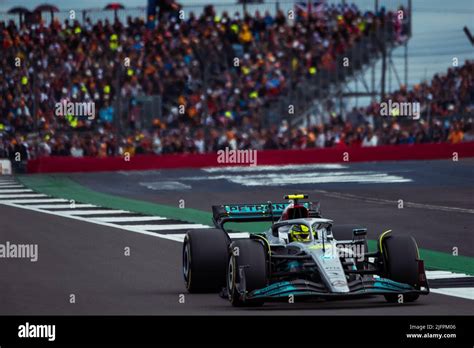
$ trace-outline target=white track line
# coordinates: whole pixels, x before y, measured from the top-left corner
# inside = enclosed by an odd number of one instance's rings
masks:
[[[0,203],[13,203],[17,204],[36,203],[40,204],[43,203],[51,203],[55,202],[57,203],[70,202],[70,201],[65,199],[49,198],[44,198],[42,199],[15,199],[3,201],[0,201]]]
[[[466,288],[440,288],[430,289],[431,292],[439,294],[451,296],[458,297],[471,300],[474,300],[474,287],[470,287]]]
[[[309,184],[332,183],[346,183],[350,182],[361,183],[391,183],[412,182],[411,179],[400,176],[384,173],[372,171],[342,171],[340,172],[329,172],[293,173],[289,175],[285,173],[247,174],[241,175],[223,175],[207,176],[181,177],[180,180],[192,180],[196,181],[215,180],[225,180],[245,186],[279,186],[295,184]]]
[[[174,238],[175,238],[175,240],[182,243],[183,241],[184,243],[184,240],[185,234],[168,234],[166,235]]]
[[[179,242],[183,242],[183,237],[176,236],[163,234],[147,231],[132,225],[125,226],[123,225],[117,225],[112,223],[100,221],[96,220],[99,218],[90,218],[82,216],[77,216],[80,214],[71,214],[71,210],[61,211],[48,211],[33,207],[35,206],[20,205],[7,201],[0,201],[0,205],[1,204],[13,207],[32,211],[40,213],[62,217],[94,224],[114,228],[119,229],[163,239],[171,240]],[[193,224],[188,224],[186,228],[192,229]],[[157,216],[153,216],[153,218],[157,218],[166,219]],[[204,228],[209,227],[205,225],[200,225]],[[129,213],[131,212],[123,211],[125,213]],[[110,213],[110,210],[106,211]],[[101,215],[104,211],[101,211]]]
[[[244,186],[280,186],[296,184],[311,184],[334,183],[348,183],[352,182],[357,183],[398,183],[411,182],[412,180],[400,176],[384,174],[366,174],[356,175],[350,174],[333,176],[335,175],[324,175],[311,173],[313,174],[311,176],[291,175],[282,176],[271,178],[257,178],[259,179],[247,178],[231,177],[228,179],[232,182],[240,184]]]
[[[310,164],[296,165],[292,164],[290,165],[272,165],[250,166],[235,166],[215,167],[203,168],[202,170],[209,173],[222,172],[252,172],[275,171],[286,171],[284,170],[301,171],[315,169],[345,169],[349,167],[339,164]]]
[[[97,206],[90,204],[74,204],[74,207],[72,207],[72,204],[68,203],[70,204],[35,204],[30,206],[32,206],[39,209],[66,209],[85,208],[98,208]]]
[[[85,210],[81,211],[72,209],[68,210],[63,210],[55,211],[55,213],[57,213],[67,215],[100,215],[121,214],[126,214],[131,213],[131,212],[123,210],[103,210],[99,209],[93,210]]]
[[[25,188],[25,186],[13,183],[9,184],[0,184],[0,189],[9,188]]]
[[[132,227],[139,230],[151,231],[170,230],[178,230],[193,229],[210,228],[210,226],[201,224],[165,224],[161,225],[123,225],[126,227]]]
[[[43,194],[0,194],[0,199],[15,198],[19,199],[22,198],[35,198],[44,197],[48,197],[47,195]]]
[[[29,189],[9,189],[11,188],[4,189],[0,187],[0,192],[1,194],[6,193],[21,193],[30,192],[34,192],[33,190]]]
[[[232,238],[230,239],[243,238],[249,238],[249,233],[242,233],[238,232],[236,233],[229,233],[229,236]],[[184,240],[185,234],[183,233],[179,233],[177,234],[167,234],[166,236],[172,237],[175,238],[174,240],[181,242],[185,241]]]
[[[250,233],[244,232],[229,232],[229,235],[233,238],[248,238],[250,237]]]
[[[473,277],[472,275],[468,275],[463,273],[455,273],[448,271],[426,271],[426,275],[428,279],[433,279],[431,280],[438,279],[445,279],[460,278]]]
[[[164,217],[154,216],[140,216],[138,217],[103,217],[91,218],[91,219],[104,222],[108,222],[112,223],[117,222],[127,222],[148,221],[155,221],[166,220],[168,219]]]
[[[0,201],[0,204],[32,211],[44,214],[52,215],[71,219],[103,226],[124,230],[141,234],[164,239],[182,242],[180,239],[171,235],[159,234],[138,229],[134,228],[133,226],[125,227],[121,225],[117,225],[110,223],[105,222],[97,221],[93,219],[89,218],[56,212],[38,209],[28,206],[24,206],[18,205],[11,203]]]

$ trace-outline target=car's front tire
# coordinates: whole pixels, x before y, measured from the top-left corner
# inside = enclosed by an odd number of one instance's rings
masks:
[[[247,239],[245,240],[239,240],[232,242],[229,248],[229,256],[227,270],[227,288],[230,301],[232,305],[237,307],[248,306],[258,306],[263,305],[263,301],[258,301],[246,302],[242,300],[237,289],[238,284],[242,283],[239,270],[242,265],[244,267],[246,290],[248,292],[265,287],[268,282],[267,255],[267,251],[262,243],[255,240]]]
[[[383,248],[382,252],[384,258],[386,275],[388,278],[397,282],[408,284],[418,289],[418,281],[419,277],[418,266],[418,248],[413,237],[400,235],[394,236],[391,235],[383,239]],[[420,294],[403,294],[402,298],[399,294],[389,294],[384,295],[387,302],[393,303],[400,302],[412,302],[417,300]]]
[[[182,265],[184,279],[187,290],[192,293],[218,292],[225,286],[226,280],[226,270],[227,264],[229,239],[225,232],[219,229],[199,229],[188,231],[185,237],[183,247],[183,252],[182,256],[183,260]]]

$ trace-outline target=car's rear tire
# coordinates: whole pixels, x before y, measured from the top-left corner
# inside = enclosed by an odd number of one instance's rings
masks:
[[[418,281],[419,277],[418,272],[418,248],[413,237],[400,235],[394,236],[390,235],[383,239],[382,243],[383,247],[382,251],[384,259],[386,275],[389,279],[402,283],[408,284],[414,287],[418,287]],[[384,295],[387,302],[393,303],[400,302],[412,302],[418,299],[419,294],[403,294],[403,297],[399,297],[399,294],[389,294]]]
[[[356,229],[365,228],[357,225],[334,225],[332,228],[332,232],[334,237],[337,241],[341,240],[353,240],[353,230]],[[364,236],[364,240],[363,249],[359,251],[363,253],[364,256],[368,251],[368,245],[367,240]],[[364,269],[365,265],[363,261],[356,261],[356,265],[357,269]]]
[[[238,240],[231,243],[229,250],[230,253],[227,270],[227,288],[230,301],[232,305],[237,307],[248,306],[259,306],[263,305],[263,301],[258,301],[246,302],[242,301],[236,286],[241,282],[239,270],[240,266],[245,266],[244,270],[245,274],[246,292],[265,287],[268,283],[267,251],[262,243],[256,240],[247,239],[245,240]]]
[[[218,292],[225,286],[229,239],[226,233],[219,229],[207,229],[197,230],[187,231],[184,241],[183,248],[183,274],[187,290],[192,293]]]

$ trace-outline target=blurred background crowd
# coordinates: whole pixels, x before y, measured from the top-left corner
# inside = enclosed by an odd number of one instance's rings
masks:
[[[128,153],[132,154],[205,153],[228,147],[232,149],[293,149],[366,146],[443,142],[457,143],[474,140],[473,119],[459,116],[474,113],[474,61],[467,61],[409,89],[403,87],[383,99],[395,102],[420,102],[422,117],[418,120],[401,117],[380,117],[380,104],[374,101],[369,106],[354,108],[343,115],[333,111],[324,118],[328,122],[301,127],[292,126],[285,118],[279,124],[266,125],[263,107],[297,84],[302,78],[335,68],[335,55],[343,52],[361,38],[388,22],[395,28],[394,35],[401,41],[405,33],[396,14],[382,10],[377,13],[359,11],[355,5],[329,5],[322,16],[316,14],[308,16],[299,11],[291,19],[282,11],[273,16],[268,13],[217,15],[210,5],[201,16],[190,15],[185,20],[175,16],[163,16],[152,30],[140,18],[128,18],[126,23],[103,21],[81,23],[72,21],[17,25],[13,22],[0,22],[0,157],[13,157],[19,152],[22,160],[42,156],[110,156]],[[142,95],[160,95],[163,103],[163,114],[153,118],[150,126],[144,127],[141,121],[136,98]],[[56,103],[65,102],[95,102],[95,119],[76,116],[57,116]],[[126,130],[117,130],[117,111],[113,101],[118,94],[130,101]]]

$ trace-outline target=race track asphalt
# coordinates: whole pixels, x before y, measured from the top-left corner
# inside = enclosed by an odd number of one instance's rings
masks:
[[[313,303],[269,304],[257,309],[235,309],[216,294],[186,294],[181,274],[181,243],[109,227],[0,204],[0,240],[39,245],[39,258],[36,263],[25,259],[0,259],[0,314],[24,315],[59,314],[161,314],[167,315],[200,314],[232,315],[236,314],[283,315],[303,314],[320,315],[472,315],[473,301],[466,299],[432,293],[411,304],[389,304],[381,297],[341,301],[320,301]],[[473,222],[472,205],[474,190],[474,161],[468,160],[455,164],[444,161],[352,164],[346,169],[362,176],[375,172],[401,176],[409,181],[393,183],[369,183],[343,182],[248,186],[209,176],[222,175],[198,170],[180,170],[116,173],[73,174],[68,177],[95,191],[174,206],[183,198],[186,206],[207,211],[211,204],[281,201],[283,194],[299,191],[309,193],[312,198],[321,201],[323,214],[340,223],[356,223],[368,226],[370,239],[386,229],[413,234],[422,248],[448,252],[457,246],[461,255],[473,256]],[[273,174],[291,176],[296,172],[289,168]],[[403,199],[405,206],[402,210],[398,208],[398,199]],[[130,247],[130,256],[125,256],[124,249]],[[75,294],[75,303],[70,303],[70,295]],[[317,176],[326,170],[316,170],[313,175]],[[185,295],[184,303],[179,302],[181,294]],[[226,173],[230,178],[238,174]]]
[[[341,301],[286,304],[271,303],[257,309],[233,309],[227,301],[214,294],[187,294],[184,289],[180,266],[181,262],[181,244],[176,242],[49,215],[4,206],[0,206],[1,216],[9,217],[0,221],[0,239],[38,245],[39,257],[35,263],[25,259],[3,259],[0,271],[0,315],[41,315],[62,314],[75,315],[134,314],[178,315],[234,315],[239,314],[282,315],[310,314],[315,315],[472,315],[472,301],[444,295],[432,294],[423,297],[417,302],[403,305],[389,304],[381,297]],[[124,256],[125,247],[130,247],[130,256]],[[179,303],[181,293],[185,295],[185,303]],[[75,303],[70,303],[70,295],[75,294]]]

